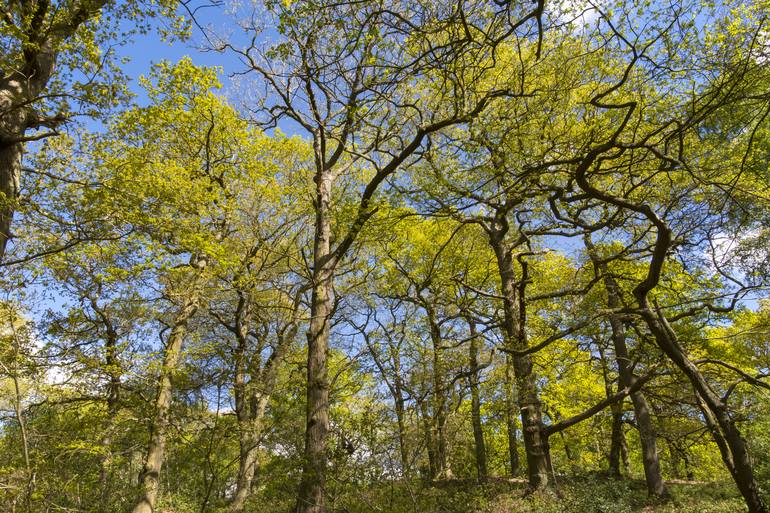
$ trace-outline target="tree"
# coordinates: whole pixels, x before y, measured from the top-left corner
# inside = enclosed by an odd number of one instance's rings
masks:
[[[622,387],[632,387],[636,379],[633,368],[634,363],[630,356],[626,340],[626,327],[621,315],[615,312],[623,307],[623,295],[616,278],[608,271],[607,264],[596,252],[588,234],[585,239],[586,247],[597,276],[602,276],[607,297],[607,308],[611,310],[609,317],[612,344]],[[648,492],[649,496],[665,497],[668,493],[663,482],[658,456],[657,437],[652,421],[650,407],[641,389],[630,396],[633,404],[636,424],[639,433],[642,450],[643,462]],[[619,429],[613,423],[613,430]]]
[[[270,103],[261,110],[262,121],[271,125],[288,118],[299,125],[312,140],[314,156],[313,178],[315,185],[313,204],[315,214],[312,273],[311,319],[308,334],[308,385],[305,465],[297,503],[297,512],[320,512],[325,510],[326,440],[329,427],[327,351],[334,304],[333,291],[335,271],[376,209],[375,195],[382,184],[401,167],[410,163],[433,133],[474,118],[496,97],[518,93],[489,83],[478,90],[478,78],[486,73],[499,41],[542,13],[542,5],[524,13],[512,28],[495,21],[512,15],[510,5],[496,12],[482,4],[444,11],[417,4],[405,8],[397,3],[385,7],[376,2],[323,2],[315,4],[265,2],[265,13],[282,38],[263,55],[253,40],[245,49],[226,42],[221,48],[234,50],[266,86]],[[357,202],[348,221],[334,223],[335,184],[352,172],[364,175]],[[472,14],[482,21],[490,14],[493,20],[472,32],[466,18]],[[427,86],[414,87],[413,80],[420,80]],[[260,27],[252,26],[247,29],[258,35]],[[465,69],[461,76],[454,72],[460,65]],[[343,42],[340,34],[349,34]]]
[[[79,108],[85,114],[94,115],[117,104],[127,96],[125,83],[110,46],[121,43],[114,38],[124,20],[136,24],[136,31],[145,32],[150,28],[147,19],[157,16],[168,17],[175,32],[184,33],[183,20],[174,15],[175,3],[163,1],[155,5],[133,2],[116,5],[105,0],[92,1],[68,0],[57,2],[41,0],[30,2],[6,2],[0,8],[0,44],[4,50],[0,62],[0,192],[3,198],[0,213],[0,261],[5,255],[7,243],[12,236],[11,224],[21,191],[22,160],[25,144],[57,134],[61,126],[72,118]],[[129,34],[121,33],[121,39]]]

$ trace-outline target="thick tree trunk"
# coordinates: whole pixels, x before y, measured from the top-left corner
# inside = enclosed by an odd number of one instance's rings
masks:
[[[648,495],[659,497],[664,497],[668,496],[668,492],[663,481],[658,454],[657,441],[657,433],[654,427],[650,413],[650,409],[646,399],[643,393],[640,391],[631,394],[631,399],[634,409],[637,426],[640,438],[640,443],[642,450],[643,465],[647,487]],[[624,386],[631,386],[633,383],[629,383]]]
[[[639,433],[643,464],[648,495],[656,497],[666,497],[668,493],[663,480],[659,460],[657,444],[657,434],[652,419],[649,406],[642,390],[633,392],[630,396],[634,410],[637,428]],[[612,338],[620,376],[621,386],[630,388],[637,380],[633,373],[626,343],[625,328],[623,321],[615,315],[610,315],[610,321],[612,332]],[[619,307],[620,303],[618,299],[616,286],[612,286],[614,292],[609,294],[610,299],[608,304],[611,309]]]
[[[19,194],[25,136],[28,129],[37,128],[44,124],[52,124],[53,120],[43,121],[33,107],[35,101],[46,86],[53,72],[56,58],[56,54],[50,46],[50,42],[41,37],[43,30],[41,26],[39,32],[33,35],[37,48],[33,50],[29,47],[24,69],[11,71],[0,79],[0,263],[4,260],[8,242],[11,237],[11,228]],[[72,26],[73,33],[83,20]]]
[[[296,513],[325,513],[325,485],[327,461],[326,441],[329,428],[328,404],[329,392],[327,357],[331,318],[333,311],[333,277],[335,264],[331,250],[330,206],[332,187],[332,176],[330,171],[319,171],[316,177],[316,213],[312,281],[311,318],[308,334],[306,429],[303,469],[296,509]]]
[[[16,205],[20,190],[20,176],[22,164],[22,153],[23,147],[21,143],[4,144],[0,140],[0,263],[4,259],[6,248],[11,236],[11,227]]]
[[[4,77],[0,82],[0,263],[4,260],[7,245],[11,237],[11,228],[16,206],[20,191],[20,179],[22,166],[23,144],[19,140],[24,136],[26,129],[26,109],[20,106],[30,94],[25,86],[29,83],[21,73],[13,73],[13,76]]]
[[[511,476],[514,477],[519,474],[520,461],[518,451],[517,429],[516,418],[516,406],[515,381],[513,367],[513,356],[507,353],[505,368],[505,412],[509,460]]]
[[[612,405],[611,410],[612,415],[611,438],[611,444],[608,459],[608,474],[612,477],[617,478],[621,478],[621,465],[622,447],[624,442],[624,438],[622,414],[622,401]]]
[[[544,488],[549,485],[548,471],[549,467],[548,463],[549,457],[546,437],[542,431],[542,413],[531,356],[513,354],[512,357],[518,400],[521,416],[524,446],[526,454],[529,486],[534,489]],[[511,252],[505,249],[503,239],[505,232],[495,232],[490,237],[490,242],[496,255],[501,283],[504,311],[504,334],[507,348],[516,351],[527,350],[527,342],[520,321],[520,305],[517,296],[515,274]]]
[[[438,473],[437,454],[432,425],[433,425],[432,416],[430,415],[427,396],[420,401],[420,410],[423,429],[423,433],[428,461],[428,473],[427,475],[428,481],[432,481],[436,479]]]
[[[133,508],[132,513],[152,513],[159,493],[160,474],[165,455],[165,448],[170,420],[170,413],[173,391],[173,375],[177,368],[186,334],[189,321],[196,311],[198,306],[198,288],[197,281],[199,277],[197,273],[193,279],[193,283],[174,319],[173,326],[168,338],[164,352],[155,404],[155,413],[151,428],[151,435],[146,454],[145,463],[140,479],[140,495]],[[199,269],[205,266],[205,261],[199,260],[196,265]]]
[[[469,349],[470,377],[469,377],[471,397],[471,416],[474,438],[474,444],[478,481],[485,481],[488,475],[487,466],[486,449],[482,422],[481,417],[481,406],[479,385],[480,383],[478,356],[479,351],[478,346],[477,335],[474,322],[469,321],[470,333],[471,338]]]
[[[447,411],[446,404],[446,397],[447,391],[444,382],[444,372],[442,355],[443,351],[443,342],[439,326],[435,318],[435,313],[430,306],[426,306],[428,317],[430,333],[432,344],[432,355],[433,359],[432,374],[433,420],[432,418],[433,439],[435,444],[436,466],[436,473],[434,477],[445,478],[449,476],[450,472],[447,465],[448,453],[446,434]]]

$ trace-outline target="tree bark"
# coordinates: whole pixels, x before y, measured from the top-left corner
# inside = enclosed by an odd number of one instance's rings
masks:
[[[514,477],[519,474],[520,461],[518,451],[516,415],[516,406],[515,381],[513,367],[513,358],[511,354],[506,354],[505,367],[505,412],[507,435],[508,450],[511,476]]]
[[[405,419],[406,415],[405,400],[403,392],[403,386],[402,379],[400,375],[401,369],[400,356],[396,350],[393,357],[393,364],[395,376],[394,380],[393,391],[398,430],[400,456],[403,476],[406,477],[410,475],[410,462],[407,448]]]
[[[648,294],[658,286],[669,252],[674,245],[673,232],[664,219],[658,216],[650,205],[636,203],[600,190],[590,184],[587,178],[589,168],[604,149],[600,147],[591,152],[575,169],[575,181],[581,189],[592,197],[626,210],[638,213],[646,217],[656,232],[653,248],[646,275],[636,286],[633,291],[638,308],[637,312],[648,327],[660,349],[681,371],[689,380],[696,394],[700,397],[706,417],[713,416],[714,428],[712,432],[722,454],[723,459],[747,505],[750,513],[767,513],[767,509],[759,492],[759,487],[754,476],[753,467],[746,443],[730,415],[726,404],[717,394],[694,363],[689,359],[681,346],[675,333],[662,313],[650,305]],[[607,148],[614,146],[612,141]]]
[[[20,191],[20,180],[24,147],[22,141],[28,128],[27,120],[29,107],[23,106],[35,95],[31,88],[39,89],[40,77],[30,81],[22,72],[12,72],[0,80],[0,263],[4,260],[7,245],[12,236],[11,227]]]
[[[611,414],[611,425],[610,448],[608,456],[608,475],[618,480],[621,476],[620,466],[625,438],[623,428],[623,402],[620,401],[612,404],[610,408]],[[609,397],[613,395],[612,382],[609,375],[609,366],[603,345],[599,342],[598,348],[601,364],[606,396]],[[619,390],[624,386],[620,383]]]
[[[256,466],[259,435],[258,431],[260,426],[255,424],[248,398],[247,384],[248,334],[251,327],[251,306],[245,294],[239,292],[239,299],[235,314],[234,332],[237,344],[234,356],[234,388],[235,409],[239,438],[239,466],[236,483],[236,489],[229,507],[231,512],[239,512],[243,510],[244,504],[249,494]]]
[[[649,496],[658,497],[665,497],[669,494],[664,483],[660,466],[657,444],[657,434],[652,419],[649,406],[643,392],[639,390],[630,395],[631,400],[634,410],[637,428],[639,433],[645,479]],[[626,343],[625,327],[622,320],[617,315],[611,314],[610,319],[612,338],[622,386],[627,387],[633,386],[637,378],[633,373]],[[612,284],[608,289],[614,291],[608,294],[608,306],[612,309],[620,307],[617,285],[612,278],[606,275]]]
[[[436,466],[434,478],[446,478],[450,473],[447,463],[448,449],[446,435],[447,410],[446,405],[446,395],[447,391],[445,386],[442,354],[443,350],[443,341],[439,326],[435,317],[435,312],[428,302],[424,302],[427,313],[432,346],[432,382],[433,414],[432,421],[433,439],[435,446]]]
[[[306,425],[304,457],[303,468],[296,508],[296,513],[323,513],[325,509],[325,483],[327,462],[326,441],[329,428],[328,406],[329,388],[327,361],[328,345],[330,333],[330,324],[334,303],[332,294],[335,263],[331,248],[331,216],[330,207],[333,179],[331,172],[320,165],[316,175],[316,195],[315,204],[316,212],[312,280],[311,317],[307,338],[308,343]]]
[[[654,426],[647,401],[643,392],[639,390],[630,394],[635,416],[637,429],[639,433],[645,479],[648,495],[652,497],[667,497],[668,493],[662,475],[658,453],[657,440],[657,433]],[[633,386],[636,381],[626,341],[626,325],[619,315],[612,313],[609,317],[612,342],[619,374],[620,384],[626,388]],[[607,305],[611,312],[622,307],[622,292],[619,285],[613,275],[609,273],[607,266],[599,261],[595,253],[590,238],[586,237],[586,246],[593,263],[597,271],[602,274],[607,296]]]
[[[479,385],[480,383],[480,370],[478,360],[478,345],[476,329],[473,321],[469,321],[470,335],[471,339],[469,349],[470,377],[469,377],[471,396],[471,416],[474,438],[474,443],[477,474],[479,481],[484,481],[488,477],[486,450],[483,428],[481,417],[481,406]]]
[[[624,441],[623,423],[622,414],[622,401],[612,405],[611,410],[612,417],[611,436],[611,444],[608,459],[608,474],[612,477],[617,479],[621,477],[621,464],[622,448]]]
[[[676,447],[674,442],[669,440],[667,445],[668,445],[669,452],[671,465],[671,473],[675,479],[682,479],[683,475],[681,467],[681,456],[679,452],[678,447]]]
[[[533,371],[531,356],[513,354],[512,360],[522,424],[523,438],[526,455],[529,486],[534,489],[544,488],[549,484],[548,471],[548,447],[546,438],[542,432],[542,412],[536,382],[536,377]],[[489,230],[489,239],[496,256],[501,283],[504,311],[504,335],[506,347],[518,351],[527,350],[527,341],[520,323],[520,300],[517,296],[516,281],[512,252],[505,247],[504,237],[507,231],[507,223],[503,217],[498,217],[496,226]]]
[[[109,378],[107,393],[107,420],[101,444],[107,450],[100,462],[100,495],[101,501],[100,510],[106,512],[110,506],[109,498],[111,493],[112,454],[111,450],[116,418],[120,410],[121,370],[118,352],[118,344],[119,336],[107,314],[98,304],[96,300],[92,298],[92,307],[104,324],[105,334],[105,361]]]
[[[622,437],[621,454],[621,459],[623,466],[625,475],[630,475],[630,469],[629,452],[628,447],[627,438],[624,433]]]
[[[423,429],[423,433],[428,461],[428,472],[427,476],[429,483],[436,479],[437,473],[437,464],[436,447],[434,441],[431,416],[429,410],[427,397],[420,399],[420,410]]]
[[[177,369],[189,321],[197,310],[199,298],[199,282],[201,273],[206,265],[206,259],[194,258],[192,263],[195,269],[191,284],[179,309],[176,313],[163,355],[155,404],[155,412],[151,427],[151,434],[146,454],[144,467],[140,479],[140,495],[134,505],[131,513],[152,513],[158,496],[161,470],[164,461],[168,430],[170,423],[170,413],[173,391],[173,375]]]
[[[392,382],[387,376],[387,370],[382,360],[378,355],[376,347],[372,344],[368,334],[362,332],[374,362],[391,394],[394,402],[394,407],[397,423],[400,460],[402,477],[409,476],[411,472],[410,465],[410,460],[407,449],[406,418],[406,399],[404,395],[404,383],[401,374],[400,346],[389,345],[388,349],[389,357],[393,370],[393,377]]]
[[[64,14],[54,28],[44,25],[53,21],[49,18],[55,15],[49,12],[52,8],[48,2],[39,2],[34,16],[27,17],[28,26],[20,28],[24,33],[20,39],[24,42],[19,50],[23,55],[23,63],[20,68],[9,70],[0,79],[0,194],[0,263],[4,260],[8,242],[11,237],[11,227],[20,190],[20,180],[25,139],[28,130],[44,127],[51,128],[50,136],[54,134],[53,130],[65,120],[64,115],[48,116],[37,112],[35,104],[42,100],[41,96],[53,75],[58,55],[58,46],[75,34],[80,26],[98,13],[105,4],[105,0],[98,0],[81,6],[77,11]]]
[[[20,176],[22,164],[22,144],[18,143],[5,145],[0,141],[0,263],[4,258],[7,245],[11,237],[11,227],[16,205],[20,190]]]
[[[251,491],[252,483],[256,471],[258,455],[258,448],[263,418],[268,399],[267,395],[255,395],[252,383],[247,383],[248,367],[248,340],[252,317],[251,304],[246,294],[239,292],[239,300],[235,318],[235,334],[237,341],[235,358],[234,393],[239,439],[239,466],[236,484],[236,489],[229,507],[231,512],[241,512]]]
[[[238,410],[239,450],[239,468],[237,476],[236,489],[229,507],[230,512],[243,512],[245,503],[251,493],[254,480],[258,466],[258,452],[266,407],[270,397],[270,394],[257,394],[253,399],[254,405],[242,413]]]

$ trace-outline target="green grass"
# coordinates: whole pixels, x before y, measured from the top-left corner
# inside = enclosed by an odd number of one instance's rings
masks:
[[[655,502],[648,500],[643,482],[630,480],[613,480],[597,476],[593,477],[562,479],[555,490],[528,494],[523,483],[494,480],[482,485],[465,481],[448,481],[427,488],[418,483],[396,482],[358,490],[349,489],[343,493],[338,493],[330,505],[333,511],[341,513],[601,513],[739,513],[747,510],[731,483],[714,483],[670,484],[671,499],[664,502]]]

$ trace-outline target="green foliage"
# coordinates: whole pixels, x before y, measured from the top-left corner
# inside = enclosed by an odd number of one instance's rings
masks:
[[[92,131],[80,124],[28,148],[10,259],[4,263],[0,320],[0,508],[9,511],[128,511],[134,503],[148,445],[156,442],[160,420],[168,420],[156,511],[182,513],[227,511],[238,486],[239,464],[255,456],[245,511],[293,511],[303,465],[307,416],[328,408],[325,493],[329,512],[729,512],[745,510],[685,370],[695,368],[747,442],[760,493],[770,494],[769,304],[767,299],[770,227],[767,2],[679,2],[672,6],[618,0],[599,7],[554,1],[515,24],[520,7],[513,2],[265,2],[238,23],[256,39],[240,56],[260,77],[255,91],[273,91],[249,106],[225,98],[223,69],[196,66],[193,58],[158,63],[138,80],[143,100],[132,102],[127,77],[109,47],[152,30],[183,39],[190,29],[173,2],[38,2],[0,6],[0,71],[43,70],[36,58],[56,56],[51,79],[0,115],[3,138],[15,110],[60,118],[33,122],[35,129],[58,123],[75,111],[99,119]],[[539,407],[545,433],[620,391],[623,357],[643,383],[670,500],[647,499],[637,416],[627,397],[548,437],[550,476],[556,488],[525,492],[527,454],[520,410]],[[319,296],[328,292],[332,304],[326,365],[308,378],[308,330]],[[613,424],[621,428],[622,476],[606,476]],[[328,376],[329,404],[307,404],[308,389],[322,389]],[[674,340],[683,357],[673,359],[656,326]],[[273,128],[289,117],[306,138]],[[509,438],[523,467],[512,475]],[[516,402],[531,376],[531,403]],[[628,357],[613,344],[621,324]],[[158,392],[172,390],[167,413]],[[489,479],[479,479],[482,453]],[[236,36],[217,50],[235,49]],[[331,254],[313,254],[328,244]]]

